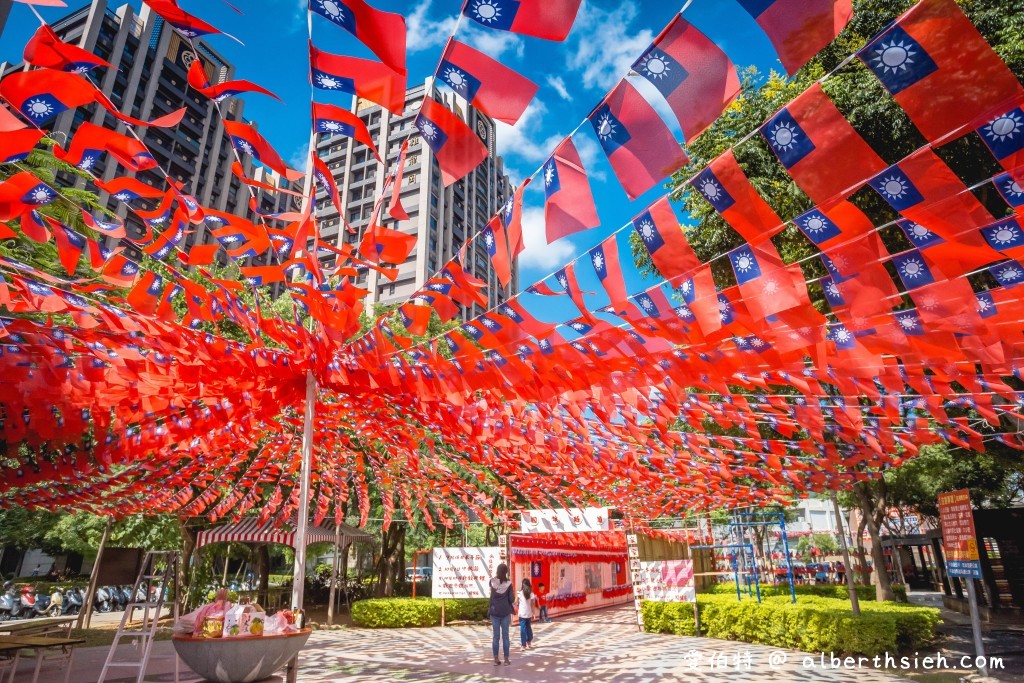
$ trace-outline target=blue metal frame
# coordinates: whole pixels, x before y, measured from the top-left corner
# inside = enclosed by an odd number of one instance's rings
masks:
[[[784,513],[780,511],[737,512],[734,515],[734,521],[729,524],[730,530],[737,529],[741,539],[746,540],[746,527],[765,526],[780,526],[782,544],[784,549],[791,596],[791,602],[796,603],[795,583],[786,527]],[[753,565],[753,571],[758,594],[758,599],[760,603],[760,595],[756,559],[751,545],[751,554],[754,560]]]

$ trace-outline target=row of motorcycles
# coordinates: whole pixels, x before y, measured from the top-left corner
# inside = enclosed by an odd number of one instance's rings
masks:
[[[33,586],[16,586],[8,580],[3,586],[4,591],[0,596],[0,621],[41,616],[55,617],[79,614],[85,599],[85,590],[78,588],[55,588],[52,594],[38,594]],[[128,603],[133,601],[131,597],[132,586],[98,586],[94,599],[94,610],[98,612],[122,611]],[[157,602],[159,596],[155,585],[148,599],[144,587],[140,586],[133,602]]]

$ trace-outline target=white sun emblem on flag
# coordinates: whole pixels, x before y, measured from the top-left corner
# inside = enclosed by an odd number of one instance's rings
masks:
[[[728,313],[730,309],[730,305],[727,301],[723,299],[719,299],[718,304],[718,310],[722,313]]]
[[[82,170],[89,170],[95,165],[96,159],[94,156],[85,156],[78,165],[78,168]]]
[[[243,153],[250,156],[255,156],[255,150],[249,142],[245,140],[238,140],[236,143],[237,148]]]
[[[327,120],[322,122],[322,127],[325,131],[332,132],[339,132],[342,128],[341,124],[336,121],[331,120]]]
[[[795,145],[798,134],[794,127],[788,121],[784,121],[779,123],[773,128],[770,136],[772,144],[778,149],[782,151],[789,151]]]
[[[501,4],[496,0],[476,0],[472,8],[472,10],[477,20],[486,23],[493,23],[499,20],[501,16]]]
[[[345,19],[345,13],[343,7],[333,0],[317,0],[324,13],[333,21],[337,23],[342,23]]]
[[[592,258],[593,264],[596,270],[600,271],[603,267],[604,261],[603,255],[599,253],[595,253]]]
[[[907,70],[909,65],[914,63],[913,57],[917,54],[914,44],[908,41],[891,39],[889,42],[882,41],[876,50],[873,59],[876,67],[881,67],[883,74],[890,72],[894,73]]]
[[[487,247],[489,248],[493,247],[494,243],[494,234],[488,231],[485,235],[484,240]]]
[[[1020,183],[1011,178],[1006,181],[1004,188],[1005,193],[1015,198],[1018,198],[1024,195],[1024,187],[1021,186]]]
[[[417,125],[423,137],[429,140],[434,140],[437,136],[437,129],[430,121],[421,120]]]
[[[648,220],[644,220],[640,226],[640,232],[641,236],[645,242],[651,242],[655,236],[655,229],[653,223]]]
[[[494,328],[496,326],[496,322],[490,319],[484,317],[483,322],[484,326],[490,329],[490,328]]]
[[[602,114],[598,123],[597,131],[598,135],[602,140],[606,140],[614,136],[616,129],[616,123],[609,113],[607,112]]]
[[[662,55],[655,52],[652,52],[645,55],[641,68],[644,76],[654,80],[659,80],[667,77],[671,70],[670,64],[666,61]]]
[[[31,192],[32,201],[37,204],[45,204],[52,200],[51,191],[45,187],[39,187]]]
[[[709,178],[700,185],[700,190],[708,201],[713,202],[720,198],[722,194],[721,188],[715,179]]]
[[[54,108],[50,102],[38,98],[28,100],[25,106],[26,113],[33,118],[39,119],[44,118],[50,115],[54,112]]]
[[[646,311],[650,311],[654,309],[654,303],[650,298],[645,296],[639,299],[639,302],[642,308]]]
[[[551,160],[545,168],[544,173],[544,180],[546,185],[551,185],[554,181],[556,169],[555,168],[554,160]]]
[[[322,73],[318,73],[316,76],[317,85],[323,89],[340,89],[342,86],[342,81],[330,75]]]
[[[900,265],[900,273],[904,276],[913,280],[919,277],[923,277],[925,273],[925,266],[919,259],[913,258],[909,258]]]
[[[138,268],[134,263],[130,263],[124,266],[123,272],[126,274],[133,274],[138,272]]]
[[[780,287],[778,282],[773,279],[769,279],[763,283],[762,287],[765,294],[772,295],[776,294],[780,291]]]
[[[1018,229],[1015,226],[1007,224],[1009,225],[1000,226],[992,235],[992,241],[999,245],[1005,245],[1010,244],[1018,240],[1020,236]]]
[[[827,226],[824,220],[820,216],[812,215],[803,220],[803,225],[806,231],[813,234],[817,234],[826,230]]]
[[[563,288],[563,289],[567,289],[568,287],[568,281],[566,276],[565,275],[561,275],[557,278],[559,283]]]
[[[898,199],[902,197],[907,193],[909,188],[905,179],[897,175],[893,175],[883,179],[879,185],[879,189],[888,199]]]
[[[989,310],[993,307],[991,302],[986,298],[978,298],[978,312],[985,312]]]
[[[501,309],[502,313],[508,317],[513,317],[516,315],[515,314],[514,310],[507,306],[506,306]]]
[[[89,70],[89,65],[76,65],[71,71],[78,74],[86,74]]]
[[[912,316],[906,315],[908,316],[902,316],[898,318],[899,323],[901,327],[905,330],[914,330],[917,326],[917,320]]]
[[[454,67],[449,67],[444,74],[445,79],[454,90],[465,90],[467,85],[467,79],[465,74],[460,70]]]
[[[835,282],[831,282],[826,286],[826,290],[830,298],[840,298],[841,296],[840,290]]]
[[[586,329],[584,325],[581,323],[577,322],[571,324],[572,329],[577,332],[582,332]]]
[[[123,202],[131,200],[132,196],[127,190],[114,194],[114,198],[118,200]]]
[[[753,337],[750,342],[753,347],[758,348],[765,346],[765,342],[761,339],[757,337]]]
[[[1013,139],[1016,134],[1024,130],[1024,123],[1020,114],[1016,112],[1009,112],[993,119],[985,128],[985,133],[994,140],[1001,142],[1009,139]]]
[[[910,227],[911,236],[918,240],[924,240],[929,238],[933,235],[926,227],[921,225],[918,223],[913,223]]]
[[[754,261],[752,255],[748,252],[743,252],[734,257],[734,264],[737,270],[744,273],[750,271],[754,265]]]
[[[1022,275],[1022,271],[1018,268],[1014,266],[1007,266],[999,270],[998,277],[999,281],[1013,281],[1019,279]]]

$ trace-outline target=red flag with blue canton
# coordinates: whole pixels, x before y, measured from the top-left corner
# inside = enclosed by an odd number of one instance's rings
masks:
[[[310,42],[311,81],[314,87],[325,90],[348,93],[375,102],[397,115],[402,115],[405,106],[406,76],[405,72],[397,72],[382,63],[371,60],[332,54],[320,51]]]
[[[589,120],[599,141],[628,197],[635,199],[687,163],[688,157],[655,110],[626,80],[622,80],[590,115]]]
[[[0,132],[0,163],[10,163],[26,159],[31,151],[42,137],[44,132],[40,129],[32,128],[23,128],[23,129],[5,132]]]
[[[793,308],[807,301],[806,289],[798,290],[796,282],[803,288],[803,276],[797,276],[799,265],[794,271],[787,268],[779,256],[773,244],[769,240],[758,244],[748,244],[737,248],[729,252],[729,259],[745,304],[752,315],[762,319],[778,312]]]
[[[757,243],[771,237],[783,228],[782,221],[752,185],[734,156],[733,151],[729,149],[716,159],[696,177],[692,185],[733,228],[750,243]]]
[[[24,61],[38,67],[52,68],[60,70],[81,73],[97,67],[112,67],[110,63],[85,49],[61,40],[49,25],[42,24],[25,46],[23,55]]]
[[[365,45],[386,65],[396,72],[404,73],[406,69],[406,21],[402,15],[378,10],[363,0],[309,0],[309,10],[328,20],[353,35]]]
[[[85,171],[92,171],[105,151],[114,157],[119,163],[130,171],[136,172],[154,168],[158,165],[155,159],[143,143],[136,138],[109,130],[86,121],[80,124],[75,132],[67,152],[58,145],[53,148],[54,157]]]
[[[583,293],[579,286],[574,272],[575,266],[575,262],[571,262],[555,273],[556,279],[563,288],[580,312],[583,318],[592,324],[597,320],[589,310],[584,301],[583,297]]]
[[[323,161],[313,153],[313,175],[318,186],[328,194],[333,205],[339,213],[339,216],[343,213],[341,204],[340,195],[332,173]]]
[[[551,243],[561,238],[596,226],[600,224],[588,177],[577,149],[569,136],[558,146],[543,167],[543,172],[545,195],[545,226],[547,243]]]
[[[380,161],[380,157],[372,138],[365,124],[356,114],[337,106],[313,102],[312,106],[313,128],[315,132],[327,134],[338,134],[354,139],[370,148],[376,158]]]
[[[511,282],[511,263],[505,227],[500,214],[493,217],[481,232],[480,236],[486,248],[496,275],[503,288]]]
[[[735,67],[722,50],[681,16],[677,15],[655,40],[645,53],[632,66],[633,70],[653,84],[666,99],[676,116],[687,141],[691,141],[715,121],[740,92],[740,84]]]
[[[1017,79],[953,0],[921,0],[858,52],[858,56],[900,105],[923,135],[931,141],[1004,107],[1008,102],[1024,93]]]
[[[148,5],[168,23],[188,38],[194,38],[209,34],[223,33],[211,25],[184,11],[179,7],[176,0],[145,0],[145,4]]]
[[[582,0],[466,0],[462,13],[477,23],[487,28],[506,31],[556,41],[563,41],[570,31]]]
[[[618,245],[614,234],[607,238],[596,247],[589,251],[590,260],[601,284],[609,296],[612,306],[618,309],[627,299],[625,283],[619,261]]]
[[[885,168],[886,164],[863,139],[838,110],[825,93],[820,84],[816,83],[763,124],[759,130],[779,160],[799,186],[815,203],[821,205],[842,199],[844,193],[853,191],[868,178]]]
[[[252,157],[257,161],[277,172],[289,180],[296,180],[304,178],[304,173],[288,168],[281,157],[270,145],[256,129],[249,125],[238,121],[224,120],[223,125],[235,148],[240,152]]]
[[[751,15],[766,34],[778,53],[781,63],[790,76],[836,38],[853,16],[852,0],[739,0],[740,4]]]
[[[437,77],[470,103],[492,118],[514,126],[537,92],[538,86],[528,79],[485,54],[454,39],[450,39],[441,59],[437,73]]]
[[[979,127],[976,131],[1004,169],[1016,178],[1024,180],[1024,110],[1019,101],[1015,106],[1004,108],[999,114],[994,116],[985,124]]]
[[[425,97],[414,123],[424,141],[431,150],[438,161],[446,187],[462,178],[478,166],[487,156],[488,152],[486,147],[469,126],[457,115],[441,104],[429,97]]]
[[[57,192],[44,183],[31,173],[27,171],[22,171],[0,182],[0,222],[20,217],[24,213],[37,207],[46,205],[54,201],[58,196]]]
[[[272,92],[250,81],[242,79],[226,81],[212,85],[208,82],[206,73],[202,63],[199,59],[195,59],[189,68],[187,79],[190,86],[209,98],[217,102],[244,92],[255,92],[262,93],[281,101],[279,97]]]
[[[684,234],[677,217],[667,197],[662,197],[631,221],[633,226],[649,253],[659,273],[667,280],[671,281],[683,276],[700,266],[701,262],[691,248]]]

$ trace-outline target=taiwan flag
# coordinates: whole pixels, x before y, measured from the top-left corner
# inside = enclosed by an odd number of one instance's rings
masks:
[[[148,5],[169,24],[185,36],[190,39],[209,34],[223,33],[211,25],[184,11],[178,5],[177,0],[145,0]]]
[[[216,102],[247,92],[258,92],[269,96],[281,101],[277,95],[259,85],[247,80],[230,80],[211,85],[208,81],[206,73],[202,63],[199,59],[195,59],[189,68],[187,79],[190,86]]]
[[[859,51],[858,56],[906,112],[916,127],[931,141],[1004,107],[1007,102],[1024,94],[1020,83],[953,0],[922,0]]]
[[[372,138],[364,122],[355,114],[345,109],[332,105],[313,102],[312,106],[314,132],[328,134],[337,134],[354,139],[370,148],[377,160],[381,160]]]
[[[492,118],[514,126],[537,92],[538,86],[518,73],[483,53],[451,38],[441,58],[436,76],[466,100]]]
[[[885,168],[886,164],[863,139],[842,115],[825,93],[819,84],[815,84],[767,121],[759,130],[779,160],[799,186],[816,204],[822,205],[843,199],[845,194],[851,193],[867,179]]]
[[[547,160],[542,169],[545,193],[545,221],[546,239],[549,244],[561,238],[596,226],[600,224],[588,177],[579,154],[571,138],[567,137],[555,150],[552,156]]]
[[[791,270],[785,266],[771,242],[767,241],[756,245],[745,245],[729,252],[729,259],[745,304],[752,315],[763,319],[769,316],[801,305],[807,302],[807,296],[799,266]]]
[[[383,63],[396,72],[406,73],[406,21],[402,15],[377,10],[363,0],[309,0],[308,5],[310,11],[323,17],[353,35],[371,50]]]
[[[479,165],[488,155],[487,147],[466,123],[459,116],[429,97],[425,97],[413,125],[419,130],[424,141],[431,150],[438,161],[446,187],[464,177]]]
[[[580,288],[575,275],[575,262],[571,262],[555,273],[556,279],[570,297],[583,317],[592,325],[597,320],[589,310],[584,301],[583,292]]]
[[[787,73],[791,75],[836,38],[853,16],[852,0],[739,0],[744,9],[754,18],[773,44]]]
[[[563,41],[571,29],[582,0],[466,0],[463,7],[462,14],[484,27],[555,41]]]
[[[110,153],[119,163],[130,171],[136,172],[158,167],[156,160],[143,143],[137,138],[115,132],[87,121],[80,124],[76,130],[67,151],[58,146],[53,147],[55,157],[84,171],[91,172],[105,151]]]
[[[688,162],[688,157],[654,109],[627,80],[622,80],[591,114],[589,120],[599,141],[628,197],[634,200]]]
[[[340,217],[343,213],[341,204],[340,195],[332,173],[325,163],[313,153],[313,175],[317,185],[329,196],[333,205],[338,212]]]
[[[525,309],[517,299],[513,298],[498,307],[498,312],[512,320],[525,332],[538,340],[547,338],[554,332],[555,325],[538,320]]]
[[[25,62],[37,67],[51,68],[66,71],[82,73],[98,67],[113,67],[109,62],[82,48],[62,41],[49,25],[43,24],[36,31],[25,47],[23,55]]]
[[[405,105],[406,77],[405,72],[397,72],[382,63],[371,60],[332,54],[321,51],[310,43],[311,81],[314,87],[325,90],[343,92],[375,102],[397,115],[402,115]]]
[[[9,131],[0,131],[0,163],[10,163],[26,159],[43,135],[43,130],[34,128],[24,128],[19,130]]]
[[[619,262],[619,253],[615,235],[613,234],[588,252],[592,264],[600,282],[607,293],[614,308],[619,309],[626,300],[626,289],[622,271]]]
[[[93,181],[99,189],[108,193],[115,199],[121,202],[127,202],[142,198],[152,199],[162,197],[166,194],[161,190],[151,186],[135,178],[127,177],[115,177],[105,182],[101,178]]]
[[[755,243],[768,239],[783,228],[783,222],[752,185],[730,149],[717,158],[695,178],[692,185],[733,228],[748,242]]]
[[[977,132],[993,154],[1004,168],[1018,178],[1024,180],[1024,108],[1019,105],[1005,109],[999,114],[993,117],[985,124],[977,129]]]
[[[1020,212],[1020,208],[1024,206],[1024,179],[1018,180],[1009,173],[1004,173],[996,176],[992,179],[993,184],[999,194],[1009,206]]]
[[[480,236],[487,251],[494,268],[495,273],[502,287],[507,287],[511,280],[511,262],[507,240],[506,230],[500,215],[495,215],[481,232]]]
[[[36,207],[47,205],[54,201],[58,196],[57,192],[44,183],[31,173],[27,171],[22,171],[0,182],[0,222],[17,218]]]
[[[655,40],[645,53],[632,65],[632,69],[656,87],[666,99],[676,116],[687,141],[691,141],[715,121],[740,92],[741,88],[735,67],[722,50],[678,14]]]
[[[649,253],[659,273],[668,281],[674,281],[699,267],[701,263],[689,245],[678,219],[667,197],[662,197],[647,209],[632,220],[633,226]]]
[[[290,181],[298,180],[304,178],[304,173],[288,168],[280,156],[270,145],[256,129],[249,125],[238,121],[224,120],[223,125],[235,148],[240,152],[252,157],[257,161],[277,172]]]

